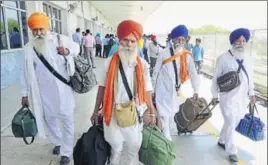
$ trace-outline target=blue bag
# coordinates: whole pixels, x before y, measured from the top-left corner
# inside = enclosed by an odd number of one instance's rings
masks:
[[[255,104],[253,105],[250,104],[249,107],[249,113],[245,115],[243,119],[241,119],[237,127],[236,126],[236,131],[245,136],[249,138],[254,141],[260,141],[264,139],[265,124],[261,121],[259,117],[255,117],[254,115],[254,111],[255,109],[258,114],[258,112]]]

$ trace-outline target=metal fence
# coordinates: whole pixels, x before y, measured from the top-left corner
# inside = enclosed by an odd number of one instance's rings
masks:
[[[260,30],[251,30],[251,37],[248,44],[248,48],[249,52],[253,59],[254,67],[254,77],[255,89],[259,96],[263,97],[267,99],[267,29]],[[229,42],[229,34],[219,33],[207,33],[205,34],[192,34],[190,42],[194,44],[196,38],[201,38],[202,42],[202,46],[204,49],[205,54],[204,55],[204,61],[202,71],[209,75],[213,74],[217,57],[227,51],[231,46]],[[167,35],[159,35],[159,40],[161,44],[165,45],[165,40]]]

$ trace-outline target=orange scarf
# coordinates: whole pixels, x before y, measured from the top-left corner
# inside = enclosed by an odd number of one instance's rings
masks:
[[[110,63],[109,68],[107,75],[107,77],[104,95],[103,103],[103,107],[102,114],[105,119],[105,122],[107,126],[109,126],[112,115],[113,106],[115,98],[114,99],[113,87],[114,87],[113,83],[115,72],[116,71],[118,71],[116,67],[117,63],[119,63],[119,54],[117,51],[113,56]],[[140,104],[142,104],[146,103],[146,93],[145,88],[144,73],[143,66],[141,60],[139,56],[137,56],[137,64],[135,68],[136,72],[137,82],[137,94],[139,101]]]
[[[183,83],[189,78],[189,74],[187,68],[187,55],[192,53],[190,53],[190,52],[184,49],[181,53],[178,53],[173,56],[170,57],[164,60],[162,64],[163,64],[163,65],[173,61],[180,57],[180,77],[181,83]]]

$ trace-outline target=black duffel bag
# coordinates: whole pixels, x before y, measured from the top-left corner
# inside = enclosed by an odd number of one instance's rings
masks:
[[[238,70],[236,71],[232,71],[225,74],[217,78],[217,83],[219,87],[220,92],[228,92],[239,86],[241,83],[239,76],[240,71],[242,67],[242,63],[238,63],[239,65]],[[233,56],[230,50],[229,49],[229,53]]]

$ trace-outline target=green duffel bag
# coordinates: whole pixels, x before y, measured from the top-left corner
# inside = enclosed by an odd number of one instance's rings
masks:
[[[139,160],[145,165],[174,165],[176,157],[175,146],[172,141],[167,140],[162,134],[161,130],[156,126],[152,126],[154,127],[144,127],[142,132],[143,136],[142,145],[139,152]]]
[[[33,114],[28,107],[22,107],[15,115],[12,120],[12,131],[14,136],[18,138],[23,138],[24,142],[28,145],[33,143],[34,139],[38,132],[37,127],[36,120]],[[30,143],[26,140],[26,137],[32,137],[32,139]]]

